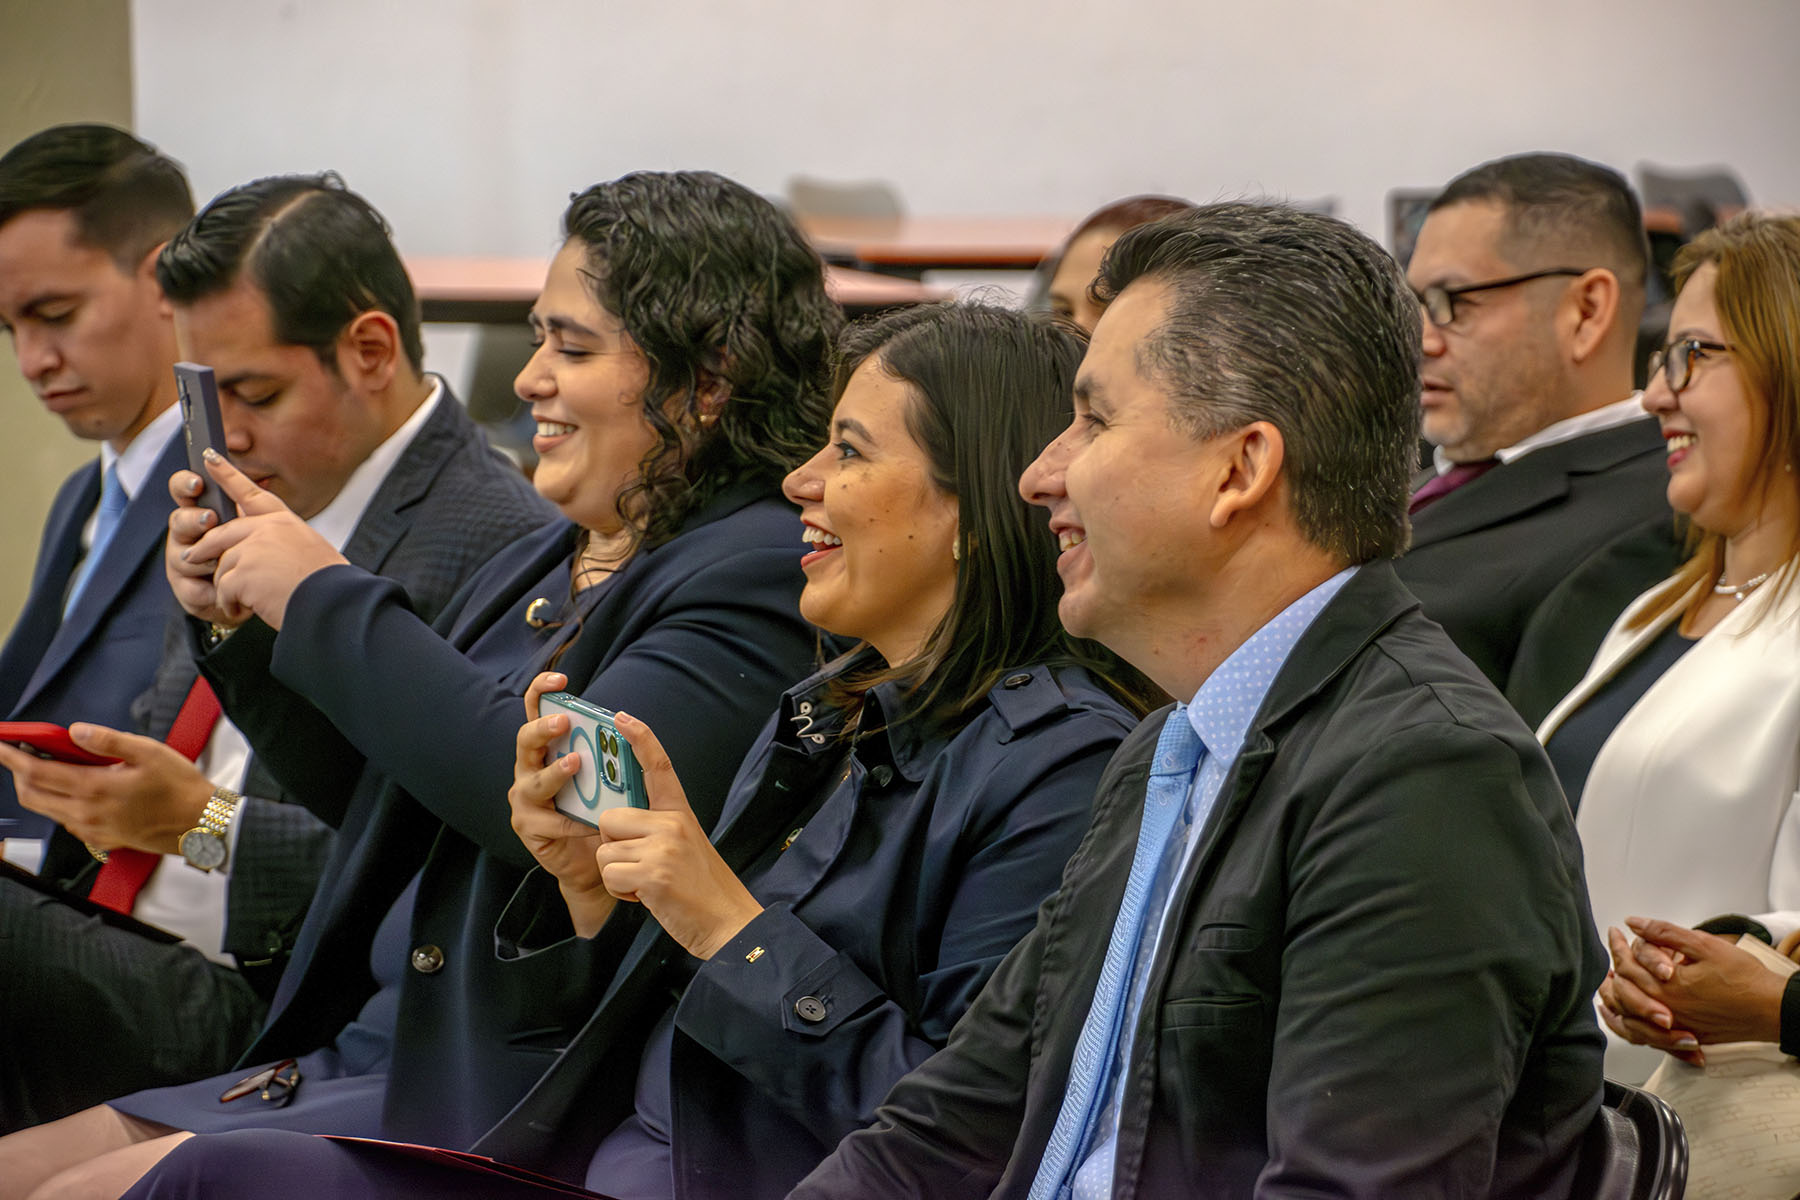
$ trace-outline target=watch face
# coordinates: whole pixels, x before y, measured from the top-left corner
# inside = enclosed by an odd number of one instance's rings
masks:
[[[182,835],[179,844],[180,851],[189,865],[204,871],[211,871],[223,865],[226,857],[226,846],[224,840],[205,828],[195,828]]]

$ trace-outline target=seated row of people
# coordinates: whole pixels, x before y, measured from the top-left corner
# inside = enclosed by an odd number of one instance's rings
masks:
[[[1460,1178],[1499,1196],[1567,1194],[1597,1097],[1600,1044],[1589,1002],[1603,970],[1570,810],[1529,731],[1402,586],[1407,511],[1448,514],[1443,541],[1496,557],[1511,538],[1558,545],[1560,574],[1471,598],[1468,628],[1428,602],[1498,684],[1531,660],[1575,679],[1610,621],[1590,576],[1615,554],[1655,580],[1672,562],[1673,520],[1641,509],[1643,408],[1630,393],[1595,405],[1620,364],[1614,333],[1643,283],[1622,230],[1636,203],[1611,171],[1543,154],[1478,167],[1439,199],[1406,282],[1384,252],[1337,221],[1266,206],[1184,206],[1114,237],[1087,298],[1103,314],[1087,353],[1075,332],[978,305],[903,312],[839,336],[816,256],[769,204],[718,176],[635,174],[577,196],[531,323],[541,343],[517,383],[538,424],[536,490],[563,514],[547,526],[519,479],[450,521],[489,526],[434,620],[406,580],[342,538],[443,404],[418,367],[416,307],[378,216],[332,179],[271,179],[226,193],[153,256],[182,351],[219,369],[233,462],[208,465],[241,514],[220,527],[183,471],[168,484],[167,586],[182,606],[163,651],[163,710],[218,689],[237,757],[83,723],[75,736],[116,766],[49,764],[0,747],[24,804],[72,830],[49,864],[123,847],[72,887],[113,908],[115,864],[210,888],[180,946],[109,914],[98,956],[69,951],[92,918],[38,881],[3,880],[8,928],[31,928],[41,983],[10,1028],[54,1038],[70,1001],[113,1006],[122,1042],[167,1019],[192,1049],[161,1063],[138,1050],[19,1062],[0,1195],[118,1194],[171,1151],[138,1194],[203,1194],[291,1180],[356,1195],[499,1190],[493,1176],[310,1132],[459,1146],[619,1195],[783,1195],[825,1159],[807,1194],[1092,1194],[1113,1184],[1231,1195],[1262,1179],[1333,1178],[1380,1192],[1434,1194]],[[1724,240],[1694,251],[1686,322],[1646,400],[1677,434],[1670,498],[1731,544],[1683,463],[1729,461],[1701,482],[1742,492],[1740,428],[1689,420],[1682,396],[1744,343],[1739,309],[1701,312],[1709,269],[1760,296]],[[568,718],[538,714],[549,688],[604,704],[645,766],[649,808],[607,811],[592,830],[550,806],[578,760],[549,754]],[[264,962],[219,929],[254,906],[283,838],[301,847]],[[1495,358],[1508,343],[1538,356],[1539,427],[1494,403]],[[225,843],[228,871],[196,871],[167,853],[186,820]],[[1421,327],[1438,486],[1414,487]],[[131,1010],[140,976],[191,1005],[155,1018]],[[196,987],[235,991],[236,1026],[219,1038]],[[1744,600],[1770,576],[1730,584],[1704,551],[1692,579]],[[381,242],[334,278],[342,222]],[[1159,689],[1185,701],[1114,748]],[[1430,1065],[1431,1087],[1391,1075],[1397,1055]],[[267,784],[219,786],[252,755]]]

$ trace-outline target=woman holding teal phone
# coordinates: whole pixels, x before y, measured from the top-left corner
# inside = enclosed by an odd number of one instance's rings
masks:
[[[621,1197],[781,1197],[847,1133],[866,1124],[893,1081],[937,1049],[1003,956],[1029,929],[1083,832],[1100,771],[1134,720],[1134,678],[1096,647],[1070,639],[1057,624],[1057,538],[1017,495],[1017,474],[1065,423],[1083,340],[1067,329],[987,306],[946,306],[900,312],[849,332],[841,348],[830,443],[788,476],[784,491],[801,509],[802,615],[859,646],[788,691],[741,767],[710,839],[658,734],[624,708],[614,718],[643,768],[649,807],[600,811],[596,831],[557,812],[552,800],[581,764],[548,748],[569,733],[566,714],[537,717],[521,727],[511,800],[514,828],[542,869],[521,886],[498,926],[500,954],[521,964],[591,953],[617,964],[596,986],[594,1014],[507,1117],[466,1149]],[[233,1134],[186,1144],[135,1195],[166,1196],[295,1179],[338,1196],[532,1194],[536,1189],[382,1149],[263,1134]],[[554,672],[532,682],[526,708],[567,682]]]

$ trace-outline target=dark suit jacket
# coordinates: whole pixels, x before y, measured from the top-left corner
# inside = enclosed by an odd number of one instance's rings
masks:
[[[512,465],[492,452],[455,397],[447,391],[377,490],[342,551],[352,563],[402,584],[414,609],[430,620],[485,561],[521,536],[554,520],[556,513]],[[271,991],[297,933],[332,839],[332,828],[289,798],[253,755],[247,777],[230,883],[224,948],[238,958],[265,996]],[[191,650],[192,622],[178,613],[167,626],[163,657],[152,686],[137,700],[132,728],[165,739],[198,671]],[[41,873],[85,894],[93,879],[92,859],[77,839],[58,828]]]
[[[622,907],[592,947],[565,940],[526,958],[597,954],[621,966],[574,1041],[514,1111],[475,1150],[580,1180],[598,1143],[633,1110],[641,1046],[679,994],[670,1062],[675,1190],[678,1197],[781,1197],[847,1133],[866,1124],[894,1081],[937,1049],[1006,952],[1025,934],[1087,824],[1095,783],[1133,720],[1080,670],[1035,666],[1007,672],[958,729],[918,719],[889,723],[902,710],[900,685],[889,683],[872,693],[846,781],[843,742],[809,737],[838,730],[842,715],[830,706],[826,673],[794,688],[743,764],[715,839],[721,855],[767,908],[709,961],[699,965],[636,906]],[[541,946],[571,937],[567,911],[552,879],[536,871],[500,926],[502,948]],[[808,997],[820,1006],[810,1021],[795,1010]]]
[[[1491,471],[1427,506],[1413,518],[1412,546],[1394,569],[1420,601],[1426,615],[1443,626],[1453,640],[1498,688],[1507,689],[1517,648],[1528,622],[1553,588],[1600,548],[1634,528],[1650,525],[1671,556],[1677,551],[1674,520],[1666,500],[1666,452],[1655,420],[1646,419],[1541,448]],[[1619,610],[1589,615],[1568,628],[1567,659],[1580,659],[1570,683],[1577,679]],[[1627,600],[1655,583],[1658,575],[1625,592]]]
[[[1172,926],[1153,960],[1125,1088],[1113,1194],[1124,1197],[1500,1196],[1538,1199],[1568,1195],[1579,1144],[1600,1103],[1602,1045],[1589,1000],[1606,967],[1589,915],[1577,838],[1549,765],[1525,726],[1429,621],[1383,563],[1352,577],[1303,635],[1268,693],[1174,893]],[[895,1086],[872,1129],[850,1136],[795,1196],[1025,1196],[1052,1131],[1133,856],[1148,771],[1166,709],[1129,737],[1103,779],[1093,825],[1033,932],[1004,963],[943,1050]]]
[[[51,722],[64,725],[80,720],[129,729],[131,703],[150,684],[159,658],[163,628],[176,607],[163,570],[161,550],[172,503],[165,480],[186,465],[185,446],[178,433],[162,451],[153,469],[130,503],[81,597],[65,622],[61,609],[80,556],[81,529],[99,501],[101,483],[98,459],[73,473],[58,492],[47,519],[26,603],[0,654],[0,710],[7,720]],[[19,807],[11,774],[0,770],[0,837],[48,838],[56,825],[48,819]]]
[[[1607,632],[1632,601],[1674,573],[1684,556],[1670,535],[1671,519],[1660,515],[1631,528],[1593,552],[1557,584],[1534,611],[1521,636],[1505,690],[1506,697],[1534,730],[1583,678]]]
[[[494,954],[494,924],[533,861],[511,830],[507,803],[524,690],[506,678],[527,664],[486,662],[465,654],[498,622],[518,622],[547,572],[570,559],[578,530],[565,520],[520,540],[490,563],[440,615],[436,633],[409,609],[398,585],[345,565],[314,574],[295,591],[278,638],[233,636],[202,662],[229,712],[274,774],[340,832],[264,1028],[244,1062],[269,1061],[328,1045],[375,991],[369,958],[375,928],[414,875],[422,872],[408,945],[437,949],[441,968],[405,971],[383,1126],[395,1138],[466,1146],[497,1121],[543,1072],[586,1017],[611,964],[501,964]],[[713,823],[742,756],[785,687],[809,671],[816,638],[798,615],[800,526],[793,508],[762,489],[739,489],[696,516],[677,538],[635,556],[605,587],[558,666],[576,692],[639,717],[656,729],[703,823]],[[330,725],[299,717],[266,685],[271,675],[318,707]]]

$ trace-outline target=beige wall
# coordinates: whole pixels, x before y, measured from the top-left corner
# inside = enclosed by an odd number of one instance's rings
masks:
[[[133,123],[129,0],[0,0],[0,151],[40,128],[65,121],[98,120],[129,127]],[[0,634],[10,629],[26,596],[43,520],[56,487],[74,467],[97,453],[95,445],[74,440],[59,421],[43,411],[20,376],[9,345],[0,354],[0,514]]]

